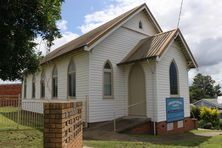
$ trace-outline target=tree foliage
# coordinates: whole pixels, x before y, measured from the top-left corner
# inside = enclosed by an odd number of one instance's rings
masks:
[[[47,45],[51,46],[54,39],[61,36],[59,31],[56,25],[56,21],[61,18],[60,13],[63,0],[1,0],[0,3],[0,79],[6,80],[10,80],[21,79],[23,71],[35,72],[39,66],[40,54],[35,51],[36,44],[34,41],[35,38],[40,37],[47,41]]]
[[[219,84],[217,85],[215,85],[215,80],[213,80],[211,76],[207,75],[206,76],[199,73],[199,74],[196,75],[193,80],[192,86],[190,86],[190,94],[191,102],[192,102],[205,98],[216,98],[214,97],[222,95],[220,88],[221,88]]]

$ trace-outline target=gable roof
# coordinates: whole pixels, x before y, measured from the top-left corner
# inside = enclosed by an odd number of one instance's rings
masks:
[[[195,104],[193,105],[197,104],[197,103],[202,101],[210,104],[215,107],[216,107],[220,109],[222,109],[222,104],[219,104],[217,99],[202,99],[198,101],[192,104]]]
[[[134,48],[134,49],[129,52],[129,53],[118,65],[126,64],[131,63],[136,61],[145,60],[147,59],[161,57],[166,50],[169,45],[175,40],[179,42],[182,47],[183,51],[182,51],[184,54],[190,68],[194,68],[198,66],[189,48],[184,39],[180,30],[179,29],[175,29],[170,31],[160,33],[153,36],[148,37],[139,41],[139,42]]]
[[[81,36],[58,48],[51,52],[47,55],[44,58],[41,62],[41,64],[43,64],[49,61],[62,55],[70,52],[74,50],[80,49],[84,49],[85,45],[87,47],[89,47],[98,40],[111,31],[117,26],[129,18],[135,13],[140,10],[145,10],[152,21],[150,22],[153,23],[155,28],[158,32],[162,32],[162,30],[150,11],[146,4],[145,3],[128,11],[110,21],[100,26]]]

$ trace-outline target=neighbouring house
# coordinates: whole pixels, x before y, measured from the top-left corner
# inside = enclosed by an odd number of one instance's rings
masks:
[[[218,99],[214,98],[212,99],[203,99],[199,100],[194,103],[193,104],[198,107],[203,107],[201,106],[212,108],[217,108],[219,110],[220,114],[220,118],[222,118],[222,98],[216,98]]]
[[[18,101],[17,103],[19,95],[21,95],[22,88],[22,84],[18,83],[16,84],[0,84],[0,106],[4,106],[17,105]]]
[[[149,119],[150,126],[154,133],[158,134],[172,131],[187,130],[192,122],[190,118],[190,109],[188,77],[188,71],[192,68],[196,68],[197,64],[180,30],[174,29],[164,33],[145,3],[123,14],[64,45],[47,54],[41,62],[41,71],[34,74],[28,74],[24,77],[23,86],[23,101],[28,101],[33,100],[37,101],[72,100],[79,100],[86,101],[84,111],[84,121],[88,123],[93,123],[107,121],[126,116]],[[32,106],[31,110],[35,110]]]

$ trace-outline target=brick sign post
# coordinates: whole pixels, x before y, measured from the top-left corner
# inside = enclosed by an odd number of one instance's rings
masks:
[[[83,147],[82,136],[82,122],[81,118],[82,106],[82,102],[51,102],[47,103],[44,103],[44,148],[81,148]]]

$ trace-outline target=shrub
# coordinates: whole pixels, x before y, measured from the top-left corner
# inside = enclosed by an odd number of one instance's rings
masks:
[[[217,109],[205,107],[201,107],[200,110],[200,119],[204,121],[204,122],[208,124],[205,126],[210,127],[212,124],[212,127],[216,127],[214,128],[218,127],[219,123],[219,111]],[[211,124],[211,125],[209,124],[210,122]]]
[[[220,119],[219,122],[219,128],[222,129],[222,119]]]
[[[212,129],[213,127],[212,123],[211,122],[207,122],[204,120],[200,120],[198,123],[198,127],[206,129]]]
[[[192,118],[196,118],[196,119],[200,120],[200,108],[195,106],[196,105],[192,105],[190,106],[191,110],[191,116]]]

